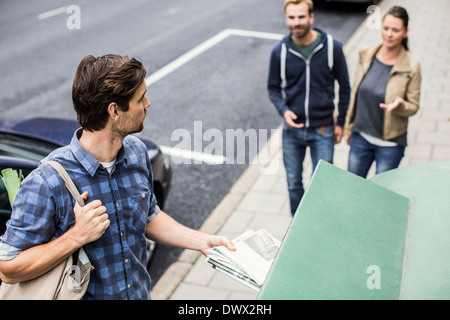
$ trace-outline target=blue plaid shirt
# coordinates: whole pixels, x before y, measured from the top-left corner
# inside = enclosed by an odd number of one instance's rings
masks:
[[[146,269],[146,250],[145,227],[160,210],[153,192],[151,166],[145,145],[137,137],[129,136],[124,139],[123,147],[118,153],[115,164],[110,173],[80,145],[78,139],[81,129],[74,136],[69,146],[57,149],[41,162],[54,159],[65,168],[80,192],[89,191],[87,203],[98,198],[106,208],[111,223],[102,237],[95,241],[84,246],[86,252],[94,268],[85,299],[150,299],[150,276]],[[36,245],[45,243],[65,233],[75,221],[73,210],[75,202],[56,171],[50,165],[41,165],[38,169],[34,170],[22,183],[14,203],[12,215],[7,225],[7,232],[1,237],[1,242],[14,249],[24,250]]]

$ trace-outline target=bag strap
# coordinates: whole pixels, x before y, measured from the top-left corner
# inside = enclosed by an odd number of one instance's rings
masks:
[[[62,165],[55,161],[51,160],[45,163],[52,166],[58,173],[64,181],[67,188],[77,202],[81,206],[85,206],[85,203],[78,190],[70,177],[66,171],[62,166]],[[76,265],[76,261],[79,259],[83,265],[89,264],[89,259],[83,247],[81,247],[73,253],[73,264]]]
[[[67,188],[74,198],[79,205],[83,207],[85,205],[84,201],[72,180],[66,171],[58,162],[54,161],[48,161],[46,163],[52,166],[58,173],[64,181]]]

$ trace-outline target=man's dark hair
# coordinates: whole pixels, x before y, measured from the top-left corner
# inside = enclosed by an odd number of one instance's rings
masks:
[[[131,57],[113,54],[109,54],[96,58],[90,55],[83,58],[78,67],[75,76],[72,89],[72,95],[73,105],[76,112],[78,121],[83,128],[88,131],[97,131],[103,129],[107,122],[109,116],[108,111],[108,107],[111,103],[115,102],[122,111],[128,111],[129,107],[129,102],[139,86],[145,78],[146,74],[146,70],[140,61]]]

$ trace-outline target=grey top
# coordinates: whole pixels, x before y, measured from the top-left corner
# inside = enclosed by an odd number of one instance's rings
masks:
[[[356,101],[356,111],[353,131],[362,132],[374,137],[381,139],[383,139],[384,110],[380,108],[380,103],[385,103],[386,86],[391,71],[393,67],[392,65],[387,65],[381,62],[375,57],[370,68],[359,86]],[[389,141],[395,142],[400,145],[406,146],[406,134]]]

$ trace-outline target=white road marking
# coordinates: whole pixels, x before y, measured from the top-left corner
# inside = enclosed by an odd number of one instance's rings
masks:
[[[252,31],[237,29],[226,29],[230,31],[230,35],[237,36],[249,37],[266,39],[271,40],[281,40],[284,36],[283,34],[269,33],[264,32]]]
[[[67,7],[65,6],[63,7],[62,7],[52,10],[42,13],[37,16],[39,20],[41,20],[46,19],[59,14],[66,13]]]
[[[231,36],[237,36],[259,38],[271,40],[280,40],[285,36],[281,34],[269,33],[253,31],[234,29],[225,29],[173,61],[147,77],[145,80],[147,87],[148,87],[160,80],[198,56],[219,43]],[[189,150],[163,146],[159,147],[164,154],[179,158],[203,162],[209,164],[215,165],[224,164],[226,160],[225,156],[208,154]]]
[[[273,40],[282,40],[283,35],[279,34],[259,32],[235,29],[225,29],[216,35],[212,37],[186,53],[152,74],[145,79],[147,87],[155,83],[182,66],[198,56],[204,52],[209,49],[231,36],[236,36],[253,37],[266,39]]]
[[[226,163],[226,158],[223,156],[210,154],[199,152],[183,149],[164,146],[159,146],[162,152],[167,155],[178,158],[192,160],[196,163],[197,162],[203,162],[207,164],[214,165],[218,165]]]

